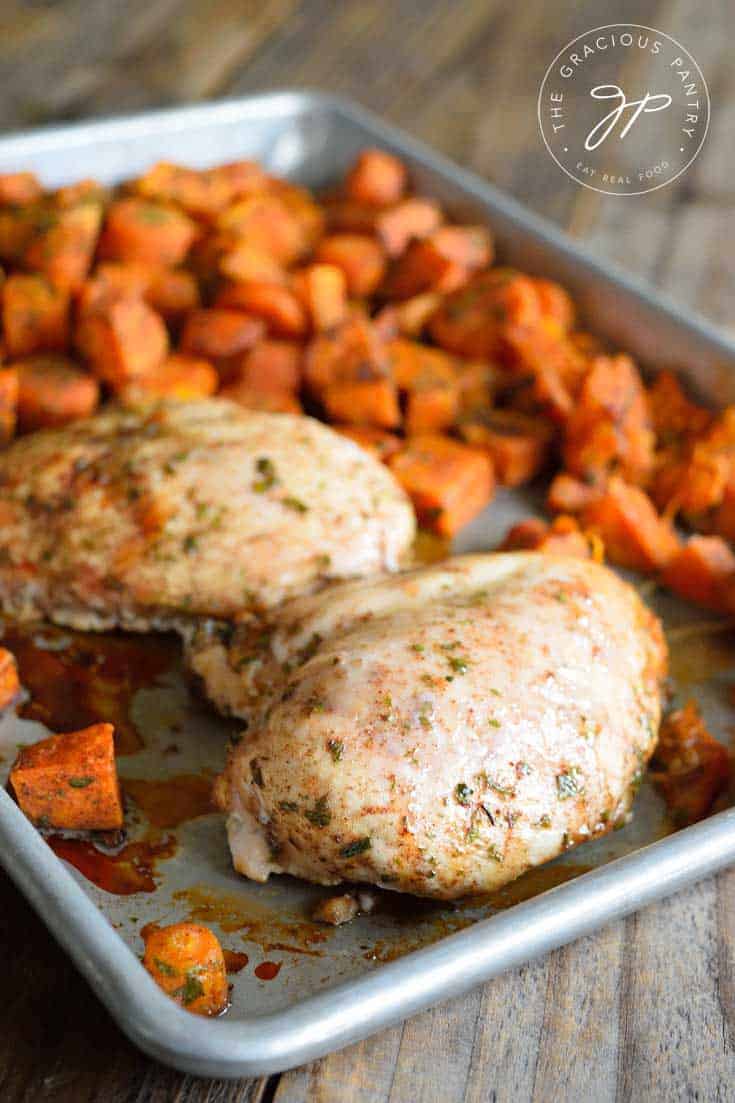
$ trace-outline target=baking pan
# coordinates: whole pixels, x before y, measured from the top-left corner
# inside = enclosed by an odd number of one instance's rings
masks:
[[[124,847],[97,850],[79,839],[45,839],[32,828],[5,791],[0,791],[0,860],[128,1036],[147,1053],[188,1073],[232,1077],[280,1071],[344,1046],[735,862],[735,810],[727,808],[697,825],[673,834],[658,796],[644,784],[631,824],[612,835],[579,848],[486,900],[445,907],[381,892],[376,912],[335,930],[310,923],[309,910],[325,891],[284,876],[258,886],[233,874],[222,819],[208,808],[201,778],[221,768],[228,726],[192,697],[183,677],[177,643],[169,637],[84,636],[42,625],[19,631],[6,625],[6,638],[18,655],[32,698],[0,722],[3,781],[18,747],[45,735],[44,722],[59,729],[87,716],[114,720],[128,743],[119,764],[132,825]],[[91,175],[110,183],[135,175],[160,158],[201,166],[252,156],[277,173],[315,187],[332,183],[362,147],[377,144],[405,158],[418,189],[439,198],[455,217],[486,222],[494,229],[503,261],[557,279],[573,290],[589,328],[636,355],[647,368],[674,367],[713,405],[735,401],[735,346],[709,325],[668,304],[641,283],[594,260],[564,235],[485,183],[351,103],[308,91],[283,93],[18,134],[0,140],[0,171],[34,169],[48,186]],[[231,954],[233,968],[231,1009],[216,1021],[191,1016],[166,998],[140,965],[145,924],[197,917],[214,928]],[[675,687],[683,696],[693,688],[710,728],[728,740],[729,669],[735,669],[726,634],[695,622],[694,612],[672,598],[650,594],[670,633]],[[462,532],[455,550],[492,549],[510,524],[534,508],[533,494],[501,492],[490,510]]]

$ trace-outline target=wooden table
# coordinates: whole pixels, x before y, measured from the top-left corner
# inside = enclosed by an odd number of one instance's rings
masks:
[[[532,0],[328,0],[300,3],[296,0],[60,0],[52,2],[5,0],[0,13],[0,124],[6,128],[280,87],[310,86],[348,94],[496,182],[585,241],[594,251],[644,274],[674,297],[728,326],[735,292],[734,69],[730,49],[735,13],[729,0],[619,0],[615,3]],[[166,1070],[138,1054],[122,1036],[13,887],[4,879],[0,914],[3,996],[0,1006],[0,1098],[6,1102],[258,1101],[272,1103],[451,1103],[488,1101],[731,1100],[735,1097],[735,870],[708,881],[357,1046],[286,1074],[255,1081],[201,1081]],[[704,68],[714,103],[710,138],[695,165],[679,182],[657,193],[632,199],[609,198],[577,186],[560,173],[540,144],[534,104],[545,67],[564,44],[589,27],[626,20],[659,28],[685,43]]]

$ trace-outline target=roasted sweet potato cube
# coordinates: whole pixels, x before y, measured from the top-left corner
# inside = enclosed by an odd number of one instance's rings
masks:
[[[296,392],[301,384],[304,350],[302,345],[291,342],[273,339],[266,339],[260,341],[242,357],[239,368],[239,378],[244,384],[257,390],[291,391]]]
[[[306,335],[309,327],[309,321],[305,308],[291,289],[278,283],[269,283],[261,281],[245,281],[236,283],[226,283],[220,290],[215,299],[215,305],[220,308],[239,310],[261,319],[272,336],[297,339]]]
[[[507,331],[509,326],[538,328],[543,317],[537,290],[531,278],[510,269],[494,268],[474,276],[467,285],[446,297],[429,322],[429,332],[439,346],[462,356],[480,359],[501,359],[507,352]]]
[[[0,446],[7,444],[14,436],[17,418],[18,390],[18,373],[14,366],[0,368]]]
[[[407,171],[405,165],[396,157],[380,149],[366,149],[360,153],[347,175],[344,185],[345,194],[351,199],[361,203],[380,205],[393,203],[400,199],[405,189],[407,181]]]
[[[67,293],[55,288],[44,276],[33,274],[13,274],[6,279],[2,289],[3,301],[2,311],[4,339],[8,354],[12,358],[25,356],[42,351],[65,351],[69,340],[69,298]]]
[[[183,1008],[195,1014],[206,1016],[220,1015],[225,1009],[228,1001],[228,982],[223,951],[217,937],[206,927],[188,921],[154,929],[145,940],[144,966],[162,990]]]
[[[413,297],[425,291],[433,291],[444,294],[454,291],[466,283],[470,275],[469,269],[444,256],[434,245],[431,237],[421,240],[412,241],[399,259],[395,262],[384,281],[382,291],[387,298],[401,300]]]
[[[110,830],[122,828],[123,809],[114,756],[113,726],[106,723],[100,723],[79,731],[50,737],[21,750],[10,773],[10,782],[22,810],[37,826],[73,830]]]
[[[374,224],[375,233],[390,258],[399,258],[413,241],[422,239],[440,226],[443,216],[440,207],[434,201],[424,198],[414,197],[405,200],[387,209],[376,216]]]
[[[76,292],[85,280],[93,259],[102,220],[102,206],[96,203],[85,202],[47,212],[47,217],[38,223],[25,248],[23,258],[24,267],[44,274],[52,285],[63,291]]]
[[[93,178],[84,178],[59,188],[52,193],[53,203],[57,209],[64,209],[78,206],[85,203],[96,204],[102,207],[106,207],[110,198],[109,189]]]
[[[390,303],[383,307],[373,320],[376,326],[386,340],[399,336],[415,338],[421,335],[428,321],[441,302],[441,295],[435,292],[427,292],[404,300]]]
[[[224,250],[218,260],[219,270],[222,276],[236,283],[250,281],[285,284],[287,280],[286,270],[272,255],[245,242],[241,242],[233,248]]]
[[[194,217],[208,221],[239,197],[266,188],[266,180],[264,172],[254,161],[244,161],[223,165],[207,170],[196,170],[167,162],[158,162],[134,182],[135,192],[145,198],[178,205]]]
[[[208,397],[215,393],[219,385],[219,377],[215,368],[208,361],[178,353],[170,355],[148,375],[139,377],[120,392],[120,397],[127,405],[154,398],[168,398],[187,401]]]
[[[172,207],[135,197],[117,199],[108,209],[99,245],[100,256],[109,259],[127,261],[139,261],[156,265],[175,266],[183,262],[198,233],[196,224],[182,212]]]
[[[306,230],[294,211],[290,210],[283,198],[273,194],[259,194],[240,200],[225,210],[217,217],[216,226],[218,231],[228,236],[233,245],[243,243],[269,255],[280,265],[289,265],[299,260],[308,252],[309,242]]]
[[[89,365],[93,374],[114,388],[124,387],[133,380],[150,375],[163,361],[168,351],[168,334],[164,323],[160,316],[144,302],[134,297],[119,297],[103,303],[96,309],[85,314],[79,319],[76,335],[77,346]]]
[[[698,821],[709,813],[717,797],[729,787],[731,774],[730,759],[726,748],[709,733],[695,701],[689,701],[685,706],[670,713],[663,721],[650,775],[662,794],[674,823],[681,827]]]
[[[549,510],[555,513],[578,514],[602,492],[602,487],[591,484],[575,477],[564,471],[560,471],[554,477],[549,487],[546,503]]]
[[[449,538],[488,505],[494,495],[494,478],[492,461],[481,452],[439,434],[423,434],[407,439],[404,448],[389,459],[388,463],[398,480],[412,499],[420,524],[442,536]]]
[[[187,317],[180,337],[180,348],[182,352],[193,356],[215,361],[221,359],[236,356],[251,348],[262,338],[265,326],[261,319],[255,318],[236,310],[211,308],[192,311]]]
[[[397,389],[391,379],[384,377],[365,380],[345,380],[328,384],[322,393],[322,401],[330,419],[343,422],[349,420],[356,424],[367,424],[389,429],[399,427],[401,420]]]
[[[193,273],[185,269],[166,268],[162,267],[152,270],[145,294],[145,299],[166,321],[174,324],[180,322],[191,311],[200,307],[201,299],[198,283]]]
[[[381,461],[385,462],[401,448],[402,444],[401,438],[394,434],[374,426],[369,426],[346,424],[337,424],[332,427],[354,441]]]
[[[706,442],[696,443],[682,456],[676,445],[661,450],[656,457],[656,470],[651,481],[651,495],[657,506],[671,518],[680,512],[689,517],[697,517],[717,508],[722,503],[734,460],[726,452],[713,449]]]
[[[581,513],[583,526],[598,534],[603,541],[609,559],[616,564],[645,572],[664,569],[677,553],[680,544],[670,523],[658,515],[652,502],[645,492],[614,475],[602,494],[586,506]]]
[[[406,412],[405,427],[409,435],[444,429],[452,425],[457,418],[460,402],[460,395],[453,359],[441,351],[404,338],[398,338],[388,344],[392,374],[398,387],[406,393]]]
[[[235,380],[224,385],[219,392],[219,397],[228,399],[248,409],[258,410],[273,413],[284,413],[299,414],[303,411],[298,398],[292,390],[271,388],[267,389],[259,389],[241,380]]]
[[[648,389],[648,402],[652,424],[658,445],[668,446],[675,443],[683,437],[698,436],[708,428],[712,420],[711,412],[693,402],[688,398],[675,374],[669,371],[661,371],[657,375],[653,383]]]
[[[662,573],[661,580],[664,585],[683,598],[703,607],[719,612],[735,612],[735,555],[728,544],[720,537],[695,535],[679,548]]]
[[[313,330],[318,332],[331,329],[343,322],[347,309],[347,282],[343,271],[335,265],[326,263],[314,263],[294,273],[292,279],[292,289],[308,314]]]
[[[20,206],[34,202],[42,196],[41,184],[35,174],[31,172],[12,173],[0,174],[0,206]]]
[[[318,396],[328,384],[343,381],[370,381],[383,378],[389,374],[389,357],[386,348],[374,326],[363,312],[355,310],[349,313],[344,322],[333,331],[316,335],[307,346],[304,363],[304,376],[307,386]]]
[[[534,283],[546,332],[552,336],[562,336],[572,329],[575,319],[575,311],[573,302],[567,291],[557,283],[549,280],[535,279]]]
[[[97,408],[99,401],[99,382],[67,357],[50,354],[38,354],[32,357],[16,361],[14,365],[18,375],[18,423],[21,430],[32,431],[41,428],[62,426],[76,420],[90,416]]]
[[[153,266],[139,262],[103,262],[96,266],[93,275],[85,280],[77,295],[77,312],[79,316],[98,309],[117,298],[124,297],[143,298],[149,289],[154,273],[157,269]]]
[[[566,515],[560,515],[550,524],[536,518],[530,518],[512,527],[507,533],[501,549],[510,551],[519,550],[544,552],[548,554],[560,554],[583,558],[592,558],[601,563],[604,558],[604,543],[596,536],[582,531],[576,519]]]
[[[378,241],[364,234],[348,233],[328,235],[322,239],[317,248],[316,257],[320,262],[335,265],[343,272],[347,282],[347,292],[351,297],[362,298],[372,295],[380,284],[385,273],[386,259],[384,250]]]
[[[4,710],[16,700],[20,691],[20,684],[16,662],[13,654],[5,648],[0,647],[0,711]]]
[[[515,487],[533,479],[545,465],[554,435],[553,426],[546,419],[530,417],[516,411],[490,408],[484,413],[480,413],[463,420],[460,425],[461,435],[468,444],[485,449],[492,458],[497,478],[503,485]]]

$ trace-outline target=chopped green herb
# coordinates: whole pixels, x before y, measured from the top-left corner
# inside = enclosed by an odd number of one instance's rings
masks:
[[[537,826],[546,829],[551,827],[552,821],[550,815],[546,813],[543,813],[537,822]]]
[[[296,802],[288,800],[281,800],[278,806],[280,810],[287,812],[298,812],[298,805]]]
[[[204,988],[198,977],[191,970],[187,973],[185,983],[181,989],[177,990],[176,995],[180,995],[185,1006],[187,1006],[193,1002],[198,998],[204,995]]]
[[[340,855],[345,858],[351,858],[365,852],[371,848],[371,841],[370,837],[363,837],[347,845],[340,850]]]
[[[307,513],[310,507],[297,498],[290,496],[281,499],[281,504],[285,507],[301,514]]]
[[[455,787],[454,793],[456,801],[463,806],[469,805],[473,790],[463,782],[459,782]]]
[[[581,771],[575,766],[560,774],[556,778],[557,795],[560,800],[566,800],[581,795],[584,791],[584,786]]]
[[[468,669],[469,663],[467,659],[462,657],[451,656],[449,659],[450,668],[457,674],[465,674]]]
[[[267,457],[259,457],[256,461],[256,470],[259,476],[252,484],[252,489],[257,493],[262,493],[272,488],[278,482],[275,466],[272,461]]]
[[[410,645],[412,651],[420,654],[425,651],[425,646],[420,643],[414,643]]]
[[[69,779],[68,783],[70,787],[77,789],[82,789],[87,787],[93,783],[94,778],[90,776],[84,776],[82,777],[73,777]]]
[[[198,540],[196,536],[192,534],[186,536],[183,542],[183,549],[186,554],[190,554],[196,551],[198,547]]]
[[[494,792],[503,796],[515,796],[515,789],[511,786],[504,783],[494,778],[487,778],[487,786]]]
[[[500,864],[503,864],[504,858],[502,853],[497,846],[493,845],[489,845],[487,852],[487,856],[494,861]]]
[[[327,745],[332,758],[334,762],[338,762],[342,759],[344,751],[344,743],[340,740],[330,739]]]
[[[501,723],[496,717],[491,717],[487,719],[489,725],[495,728],[501,728]]]
[[[167,962],[159,958],[154,958],[154,965],[161,974],[171,977],[178,975],[178,970],[173,967]]]
[[[315,826],[320,827],[325,827],[329,825],[332,817],[327,802],[327,797],[322,795],[315,803],[313,809],[306,810],[304,814],[307,820]]]

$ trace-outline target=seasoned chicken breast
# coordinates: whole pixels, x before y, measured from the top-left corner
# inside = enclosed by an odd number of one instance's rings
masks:
[[[21,439],[0,455],[0,605],[5,612],[23,618],[46,617],[75,627],[101,629],[117,626],[136,629],[166,627],[197,615],[227,617],[244,608],[263,610],[327,581],[395,569],[412,542],[415,522],[411,504],[387,469],[352,442],[311,418],[248,411],[222,399],[188,403],[165,403],[137,411],[114,409],[60,430],[46,430]]]
[[[472,555],[385,579],[343,584],[285,605],[270,631],[242,624],[228,642],[202,627],[189,654],[214,699],[249,722],[216,786],[218,803],[227,811],[230,844],[236,869],[257,881],[282,871],[327,885],[350,879],[444,900],[492,890],[576,844],[606,832],[624,819],[657,738],[666,650],[659,624],[631,587],[607,569],[592,562],[543,554]]]

